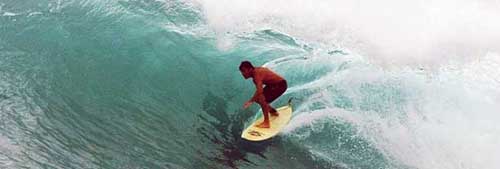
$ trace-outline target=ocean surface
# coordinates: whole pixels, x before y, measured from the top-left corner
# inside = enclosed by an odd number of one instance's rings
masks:
[[[376,1],[320,0],[258,0],[252,1],[220,0],[0,0],[0,168],[67,169],[255,169],[259,168],[288,169],[500,169],[500,21],[500,2],[467,0],[413,1],[387,0]],[[267,67],[287,78],[289,89],[273,106],[279,107],[292,97],[295,111],[291,121],[281,134],[271,140],[255,143],[242,140],[240,135],[245,126],[262,113],[256,104],[247,109],[242,109],[243,103],[252,96],[255,89],[251,80],[244,80],[237,68],[242,60],[250,60],[254,65]]]

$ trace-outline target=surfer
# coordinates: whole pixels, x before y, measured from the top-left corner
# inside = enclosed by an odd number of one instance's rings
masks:
[[[285,92],[287,88],[287,83],[285,79],[271,70],[267,68],[263,67],[255,67],[248,61],[244,61],[240,63],[239,69],[242,75],[245,79],[252,78],[255,85],[256,89],[255,93],[251,99],[244,103],[243,109],[246,109],[254,102],[258,103],[261,106],[264,117],[264,121],[260,124],[257,125],[257,127],[264,128],[270,128],[269,115],[270,114],[273,116],[277,116],[279,115],[275,108],[271,107],[269,104],[275,100]],[[262,86],[265,85],[265,87]]]

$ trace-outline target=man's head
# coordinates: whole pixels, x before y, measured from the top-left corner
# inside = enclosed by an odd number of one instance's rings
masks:
[[[244,78],[247,79],[253,76],[253,74],[254,66],[248,61],[242,61],[239,67],[241,73]]]

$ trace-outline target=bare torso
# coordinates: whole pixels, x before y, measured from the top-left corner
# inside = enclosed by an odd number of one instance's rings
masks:
[[[256,67],[254,71],[254,79],[253,77],[254,82],[257,80],[261,80],[263,85],[275,84],[284,80],[284,78],[270,70],[270,69],[263,67]]]

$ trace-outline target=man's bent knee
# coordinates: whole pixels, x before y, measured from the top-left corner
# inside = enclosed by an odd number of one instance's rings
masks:
[[[267,103],[265,98],[260,98],[255,101],[255,102],[259,104],[260,105],[265,105],[269,104]]]

